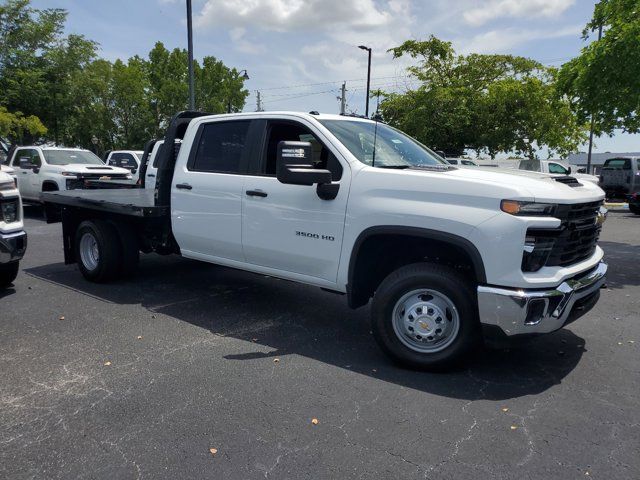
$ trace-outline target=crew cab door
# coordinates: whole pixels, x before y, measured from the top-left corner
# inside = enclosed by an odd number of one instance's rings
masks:
[[[176,163],[172,184],[171,203],[172,229],[180,247],[183,256],[211,261],[224,260],[244,262],[242,250],[242,208],[243,190],[247,165],[246,141],[251,121],[247,120],[210,121],[200,124],[195,134],[191,148],[181,152]]]
[[[37,198],[39,193],[39,177],[37,172],[42,164],[38,151],[34,149],[25,148],[16,150],[11,166],[15,169],[20,193],[24,198],[31,199]],[[20,163],[21,159],[26,159],[32,168],[20,168]]]
[[[260,120],[263,130],[263,140],[260,146],[251,156],[251,175],[247,176],[243,191],[243,244],[246,261],[251,264],[275,269],[292,274],[321,279],[326,282],[336,282],[341,249],[350,179],[350,168],[346,162],[341,162],[331,148],[325,137],[310,124],[304,124],[298,121]],[[336,199],[324,200],[319,197],[315,186],[292,185],[280,183],[276,177],[276,159],[278,142],[287,140],[311,142],[316,167],[331,170],[333,181],[341,183]]]

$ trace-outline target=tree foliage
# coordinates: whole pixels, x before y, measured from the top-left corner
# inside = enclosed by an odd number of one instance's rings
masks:
[[[640,0],[601,0],[595,7],[593,18],[582,33],[585,39],[593,35],[593,31],[602,27],[604,33],[602,38],[591,43],[582,49],[581,54],[562,66],[558,79],[559,89],[570,97],[580,118],[585,121],[593,114],[596,133],[612,134],[614,130],[619,128],[632,133],[640,132],[640,120],[637,115],[640,110]]]
[[[4,107],[0,106],[0,137],[8,139],[13,142],[22,142],[26,139],[34,138],[38,138],[46,134],[47,130],[38,117],[32,115],[28,116],[23,115],[22,112],[11,113]]]
[[[3,125],[0,134],[19,141],[33,141],[38,138],[68,145],[90,147],[93,136],[98,139],[100,149],[141,148],[147,140],[162,135],[170,117],[188,106],[188,57],[185,49],[169,50],[159,41],[145,58],[135,56],[125,61],[119,59],[112,62],[97,57],[98,44],[79,35],[63,35],[67,12],[60,9],[39,10],[31,7],[29,0],[6,0],[0,7],[0,105]],[[248,93],[236,69],[227,67],[213,56],[194,63],[196,91],[196,108],[213,113],[242,110]],[[34,128],[36,119],[42,128]],[[32,128],[26,128],[27,118]],[[10,124],[7,115],[13,115]]]
[[[497,153],[515,151],[533,157],[535,146],[546,146],[550,151],[565,154],[575,150],[585,137],[584,125],[578,123],[570,108],[569,103],[558,95],[555,86],[555,71],[531,59],[508,55],[456,54],[451,44],[431,36],[427,41],[410,40],[391,50],[395,58],[408,56],[418,62],[408,68],[409,73],[420,82],[420,87],[400,94],[386,94],[380,108],[384,119],[434,148],[458,156],[466,149],[489,153],[493,158]]]

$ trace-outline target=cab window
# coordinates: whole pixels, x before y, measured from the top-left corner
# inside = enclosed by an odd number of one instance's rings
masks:
[[[312,149],[312,160],[316,169],[328,169],[332,174],[332,178],[335,182],[341,178],[343,170],[341,165],[333,153],[306,127],[300,124],[293,122],[269,122],[267,129],[267,139],[261,172],[269,176],[276,176],[277,148],[280,141],[301,141],[311,143]]]
[[[549,163],[549,173],[560,174],[568,175],[569,173],[568,169],[561,165],[556,163]]]

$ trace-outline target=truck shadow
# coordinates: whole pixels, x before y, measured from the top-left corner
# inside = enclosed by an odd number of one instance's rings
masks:
[[[139,275],[134,279],[107,285],[92,284],[84,280],[75,266],[66,266],[60,263],[25,269],[27,274],[104,301],[119,304],[140,304],[150,311],[193,324],[214,334],[236,338],[260,346],[254,350],[248,345],[248,353],[224,356],[226,360],[233,362],[291,355],[300,355],[405,387],[452,398],[501,400],[540,393],[557,384],[576,366],[585,350],[583,339],[566,329],[541,337],[510,351],[489,350],[479,354],[476,361],[469,368],[444,374],[425,373],[406,370],[393,365],[378,348],[370,332],[367,306],[355,311],[348,308],[344,297],[299,284],[173,257],[147,255],[142,258]]]

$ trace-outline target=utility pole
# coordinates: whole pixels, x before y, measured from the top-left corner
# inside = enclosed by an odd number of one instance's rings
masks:
[[[195,103],[194,80],[193,57],[193,49],[192,26],[192,4],[191,0],[186,0],[187,16],[188,44],[188,65],[189,87],[189,110],[195,110]]]
[[[341,115],[345,115],[346,111],[346,82],[343,82],[341,89],[341,95],[342,96],[338,97],[340,101],[340,113]]]
[[[264,111],[262,105],[261,99],[261,95],[260,91],[256,90],[256,94],[257,94],[256,100],[257,104],[256,109],[257,112],[261,112]]]
[[[592,111],[591,116],[590,129],[589,142],[588,151],[587,164],[586,173],[591,175],[592,151],[593,144],[594,128],[594,123],[595,121],[594,114]],[[598,41],[601,40],[603,27],[600,24],[598,32]]]

